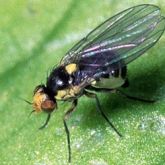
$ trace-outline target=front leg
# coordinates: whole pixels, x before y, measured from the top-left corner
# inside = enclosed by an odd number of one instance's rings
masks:
[[[64,124],[65,130],[67,137],[68,151],[68,156],[69,154],[68,161],[70,164],[71,160],[71,153],[70,138],[70,133],[66,122],[70,116],[71,114],[75,109],[77,105],[78,101],[76,98],[72,103],[72,105],[70,109],[66,112],[63,118],[63,122]]]
[[[105,114],[102,110],[99,100],[96,94],[88,91],[86,89],[84,94],[88,97],[93,98],[94,98],[96,102],[97,109],[101,114],[102,116],[108,123],[119,136],[122,137],[122,135],[115,127]]]
[[[40,130],[45,128],[47,125],[50,119],[51,115],[51,113],[49,113],[47,117],[46,122],[39,128]]]

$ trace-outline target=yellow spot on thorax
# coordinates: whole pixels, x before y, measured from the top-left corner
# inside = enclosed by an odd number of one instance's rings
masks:
[[[54,97],[58,100],[60,100],[67,94],[67,90],[59,90],[57,93],[58,94]]]
[[[70,64],[65,66],[65,68],[68,74],[70,74],[74,73],[77,69],[77,65],[73,63]]]
[[[80,93],[81,89],[79,86],[71,86],[68,88],[63,90],[59,90],[57,91],[57,95],[54,97],[58,100],[67,100],[67,99],[75,97]]]

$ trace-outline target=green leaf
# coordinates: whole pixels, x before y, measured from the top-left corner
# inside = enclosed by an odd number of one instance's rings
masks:
[[[127,1],[112,1],[104,0],[100,1],[88,0],[81,1],[73,0],[47,1],[35,1],[9,0],[1,2],[0,9],[0,51],[1,55],[0,66],[0,126],[0,164],[5,165],[33,165],[39,165],[44,164],[49,165],[68,164],[68,154],[66,136],[63,125],[62,120],[64,113],[69,107],[69,103],[59,103],[58,107],[58,111],[54,112],[47,128],[41,131],[37,129],[44,123],[46,118],[45,114],[28,116],[33,108],[21,99],[32,101],[34,87],[41,83],[45,83],[47,75],[55,65],[57,65],[62,57],[69,48],[97,25],[116,13],[139,3],[150,3],[150,1],[138,1],[138,3]],[[165,161],[165,106],[164,102],[165,94],[165,58],[164,54],[165,50],[165,37],[163,36],[159,42],[151,50],[128,66],[128,75],[130,82],[130,87],[121,90],[129,95],[151,99],[158,99],[157,102],[150,104],[128,99],[116,94],[98,94],[103,109],[107,116],[122,134],[122,138],[118,137],[96,110],[94,100],[90,100],[84,97],[80,98],[77,110],[71,117],[68,122],[71,134],[72,164],[109,165],[130,165],[134,164],[143,165],[153,165],[157,164],[162,165]],[[165,9],[163,5],[164,0],[160,0],[155,3],[162,8],[162,12],[165,14]]]

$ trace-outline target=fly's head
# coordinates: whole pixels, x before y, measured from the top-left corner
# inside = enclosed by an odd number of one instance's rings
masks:
[[[45,85],[39,85],[35,88],[33,98],[33,103],[32,103],[34,111],[36,112],[40,112],[44,111],[45,112],[50,113],[54,110],[58,108],[57,107],[56,101],[53,96],[54,95],[51,95],[47,88],[46,89]]]

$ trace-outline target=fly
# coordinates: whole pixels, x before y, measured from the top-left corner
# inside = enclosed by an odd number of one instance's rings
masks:
[[[162,35],[165,29],[165,17],[161,16],[160,10],[158,6],[147,4],[143,4],[141,5],[135,6],[125,10],[108,19],[89,33],[86,37],[81,40],[66,53],[57,67],[53,69],[48,77],[45,85],[43,84],[37,86],[34,91],[33,102],[32,104],[34,109],[33,112],[41,112],[43,111],[47,113],[47,119],[45,123],[40,129],[44,128],[48,123],[53,111],[57,109],[57,101],[68,101],[72,102],[70,109],[66,112],[63,118],[63,121],[67,137],[68,149],[68,161],[71,162],[70,133],[66,121],[75,109],[77,105],[79,97],[85,95],[96,100],[97,108],[103,117],[118,135],[122,136],[105,114],[102,109],[98,98],[95,92],[103,92],[116,90],[117,92],[119,87],[128,87],[128,79],[126,75],[127,70],[126,65],[144,53],[156,43]],[[128,96],[127,97],[139,100],[148,101]]]

